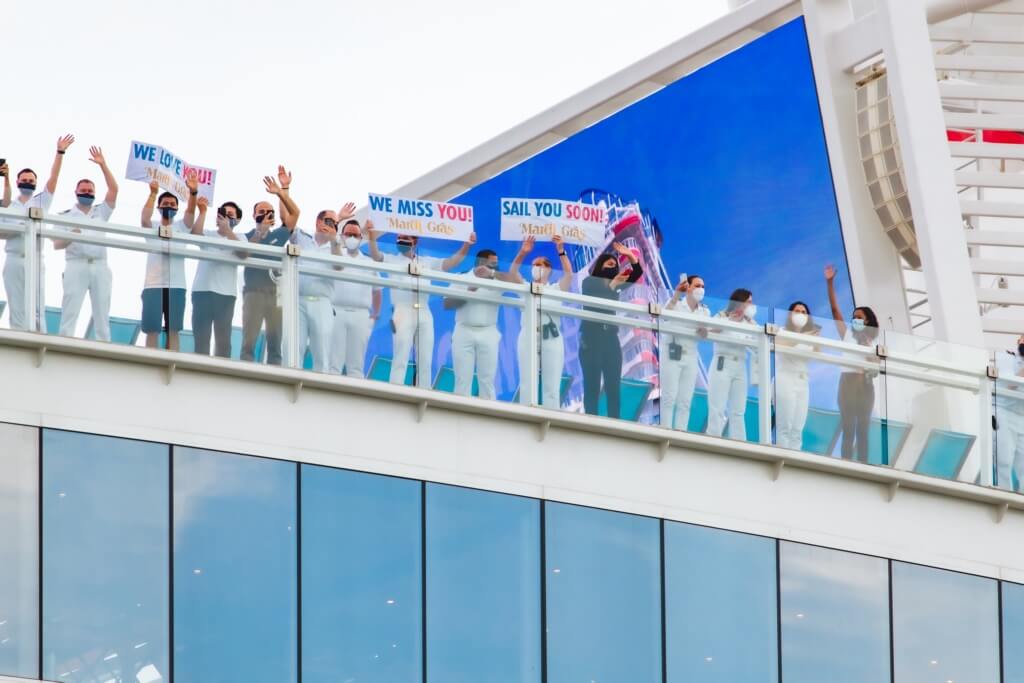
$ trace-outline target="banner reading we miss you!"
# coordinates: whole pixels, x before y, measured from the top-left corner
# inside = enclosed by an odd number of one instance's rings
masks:
[[[190,193],[184,181],[189,174],[195,173],[198,183],[198,194],[213,203],[216,171],[212,169],[191,165],[176,155],[160,146],[132,140],[125,179],[142,181],[147,183],[155,179],[161,188],[176,195],[181,203],[186,201]]]
[[[405,234],[441,239],[466,241],[473,232],[473,207],[429,200],[416,200],[383,195],[369,194],[369,215],[374,224],[374,229],[383,232]]]

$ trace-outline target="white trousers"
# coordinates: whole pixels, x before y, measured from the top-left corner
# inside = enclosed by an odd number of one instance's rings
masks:
[[[313,363],[312,370],[319,372],[326,372],[328,367],[328,354],[333,326],[334,311],[329,299],[325,297],[300,297],[299,308],[299,331],[298,348],[300,352],[300,363],[304,355],[308,344],[312,357]]]
[[[809,406],[809,386],[806,372],[778,372],[775,379],[776,415],[776,438],[778,446],[798,450],[802,450],[803,433],[807,418]]]
[[[727,421],[728,425],[728,437],[737,440],[746,440],[746,434],[744,418],[748,388],[745,363],[742,357],[716,355],[713,359],[709,381],[708,396],[709,410],[707,435],[722,436]]]
[[[1024,415],[1002,407],[997,406],[996,412],[998,428],[996,432],[997,464],[997,486],[1007,489],[1013,489],[1012,473],[1016,473],[1019,484],[1024,485]]]
[[[27,330],[29,326],[25,310],[25,260],[23,256],[7,252],[2,275],[5,288],[11,329]],[[45,270],[41,263],[40,268],[40,289],[37,295],[37,319],[39,323],[39,330],[45,333],[47,329],[45,314],[45,298],[44,294]]]
[[[543,407],[557,409],[561,407],[561,385],[565,353],[564,342],[560,332],[560,336],[546,339],[539,339],[540,360],[541,403]],[[518,341],[518,347],[520,379],[520,392],[527,385],[522,375],[527,364],[525,330],[521,330]]]
[[[109,316],[111,303],[112,274],[106,260],[92,260],[75,258],[67,260],[62,282],[63,292],[60,331],[61,336],[74,336],[76,330],[78,319],[85,296],[88,291],[92,310],[94,334],[97,341],[110,341],[111,337]]]
[[[687,349],[679,361],[667,358],[667,350],[661,362],[661,384],[660,417],[662,426],[682,430],[688,430],[692,400],[698,374],[698,356],[696,350]],[[667,349],[667,345],[661,348]]]
[[[360,378],[364,377],[364,360],[371,329],[371,321],[369,311],[365,308],[350,308],[336,307],[330,350],[330,372],[341,375],[344,369],[345,376]]]
[[[394,384],[404,384],[411,352],[415,340],[417,373],[421,373],[424,386],[431,386],[433,375],[432,359],[434,343],[434,330],[432,313],[427,305],[416,309],[411,303],[394,306],[392,322],[394,327],[393,348],[390,382]]]
[[[456,395],[471,396],[474,368],[476,372],[480,398],[491,399],[496,398],[495,381],[497,369],[500,334],[495,326],[474,327],[457,322],[452,337],[452,353]]]

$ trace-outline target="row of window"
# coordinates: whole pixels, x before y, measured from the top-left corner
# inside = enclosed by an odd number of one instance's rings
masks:
[[[337,469],[62,431],[33,429],[0,424],[0,673],[86,683],[111,681],[397,683],[405,681],[523,683],[731,683],[1024,682],[1024,586],[840,551],[615,512]]]

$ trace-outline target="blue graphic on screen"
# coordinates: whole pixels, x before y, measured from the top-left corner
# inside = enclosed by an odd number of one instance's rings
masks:
[[[578,200],[608,205],[613,216],[607,238],[625,243],[640,257],[646,275],[623,299],[665,302],[681,273],[700,274],[706,281],[709,300],[724,301],[736,287],[751,289],[760,310],[757,321],[782,320],[771,307],[785,308],[796,299],[807,303],[815,316],[829,315],[823,265],[833,262],[842,273],[846,260],[803,20],[797,19],[452,199],[474,207],[477,243],[474,249],[491,248],[498,252],[502,269],[507,268],[521,245],[499,240],[501,197]],[[624,378],[622,418],[655,421],[658,351],[654,332],[622,333]],[[497,383],[498,398],[510,400],[518,390],[517,347],[520,313],[507,305],[498,319],[502,335]],[[451,364],[451,336],[454,315],[434,296],[431,306],[435,327],[434,374],[443,385]],[[562,319],[566,342],[566,405],[578,403],[581,392],[576,336],[577,320]],[[390,356],[391,338],[386,307],[371,341],[369,358]],[[601,251],[573,246],[567,249],[577,271],[585,270]],[[420,245],[421,253],[449,257],[459,243],[425,239]],[[552,243],[538,243],[522,270],[527,279],[531,257],[542,254],[559,263]],[[848,277],[835,281],[844,311],[853,309]],[[383,250],[394,251],[393,237],[381,241]],[[472,269],[472,253],[457,271]]]

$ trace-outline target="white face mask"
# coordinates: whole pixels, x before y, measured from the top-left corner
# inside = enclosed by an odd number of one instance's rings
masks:
[[[704,287],[698,287],[690,290],[691,295],[694,301],[699,303],[703,300],[705,293]]]
[[[851,322],[851,326],[854,332],[859,332],[864,331],[866,327],[865,320],[858,318],[854,318]]]
[[[794,312],[791,317],[792,323],[798,330],[802,330],[808,323],[809,317],[806,313]]]
[[[757,311],[757,306],[751,302],[747,306],[744,313],[745,317],[751,320],[755,318]]]
[[[347,236],[343,240],[345,246],[348,250],[353,251],[357,249],[361,243],[361,239],[359,237],[351,236]]]
[[[531,277],[533,281],[538,282],[547,282],[548,278],[548,274],[546,268],[542,266],[534,265],[531,269]]]

